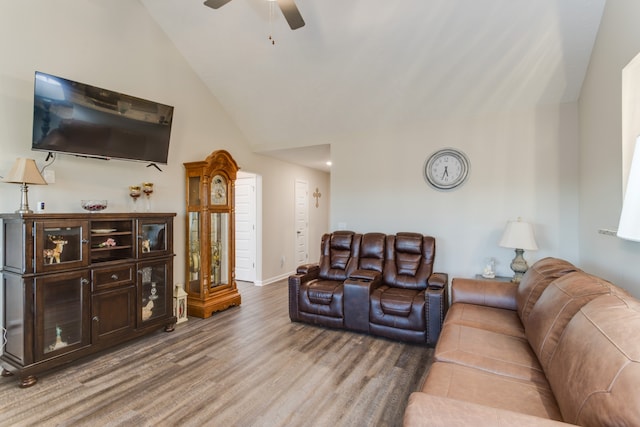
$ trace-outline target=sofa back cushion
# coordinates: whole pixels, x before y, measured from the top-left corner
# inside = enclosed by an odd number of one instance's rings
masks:
[[[525,334],[541,365],[544,369],[547,365],[567,324],[580,308],[598,296],[611,293],[615,287],[610,283],[581,271],[566,274],[550,283],[545,289],[533,307],[524,325],[525,329]]]
[[[568,324],[546,369],[547,376],[565,421],[583,426],[640,426],[640,342],[638,338],[640,330],[640,302],[628,296],[617,294],[599,296],[581,308]]]
[[[359,258],[358,259],[358,270],[367,270],[379,272],[383,271],[385,251],[386,234],[381,233],[367,233],[362,235]]]
[[[386,255],[383,279],[386,284],[392,287],[408,289],[417,289],[421,290],[427,288],[427,281],[433,270],[433,263],[435,255],[435,239],[430,236],[426,236],[416,233],[405,233],[387,236],[386,249]]]
[[[350,274],[357,266],[357,258],[359,253],[359,249],[361,236],[351,231],[337,231],[332,233],[323,235],[321,242],[321,250],[319,278],[327,280],[346,280]]]
[[[520,282],[516,296],[516,302],[518,314],[523,324],[525,324],[531,310],[546,287],[554,280],[568,273],[580,270],[568,262],[561,259],[548,257],[540,260],[533,264],[527,271]]]

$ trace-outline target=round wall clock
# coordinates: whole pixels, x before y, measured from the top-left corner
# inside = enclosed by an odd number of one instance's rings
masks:
[[[469,161],[464,153],[455,149],[448,148],[435,151],[427,160],[424,167],[424,175],[427,182],[436,189],[441,190],[452,190],[462,185],[467,179],[469,172]]]

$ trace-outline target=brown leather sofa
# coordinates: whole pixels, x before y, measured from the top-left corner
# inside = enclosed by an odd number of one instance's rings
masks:
[[[404,426],[538,426],[572,424],[586,426],[640,426],[640,302],[623,290],[604,280],[584,272],[564,260],[545,258],[532,266],[518,285],[485,280],[454,279],[452,285],[452,304],[445,320],[439,341],[434,351],[434,359],[421,390],[411,394],[404,416]]]
[[[435,345],[448,307],[448,276],[443,273],[434,273],[435,238],[416,233],[399,233],[392,235],[377,233],[360,234],[350,231],[337,231],[323,235],[321,242],[321,254],[319,263],[299,266],[296,273],[289,277],[289,314],[292,321],[305,322],[331,327],[363,332],[403,341]]]

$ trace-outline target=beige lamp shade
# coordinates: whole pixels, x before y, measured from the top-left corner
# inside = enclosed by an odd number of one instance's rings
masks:
[[[8,174],[3,180],[4,182],[21,184],[21,204],[19,209],[14,212],[24,214],[34,212],[29,208],[28,201],[28,184],[42,185],[46,185],[47,183],[40,173],[33,159],[21,158],[17,158],[12,168]]]
[[[515,249],[537,250],[538,248],[534,235],[532,226],[530,223],[524,222],[519,219],[516,221],[509,221],[506,227],[501,240],[498,246]]]
[[[33,159],[21,158],[17,158],[12,168],[8,174],[3,180],[4,182],[11,183],[43,185],[47,184],[46,182],[40,173]]]
[[[640,137],[637,138],[629,174],[619,223],[618,227],[617,236],[623,239],[640,242]]]

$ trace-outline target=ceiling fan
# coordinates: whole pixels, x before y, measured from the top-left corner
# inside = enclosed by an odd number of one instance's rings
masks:
[[[305,23],[294,1],[295,0],[277,0],[279,6],[291,29],[294,30],[299,28],[305,25]],[[206,0],[203,4],[214,9],[218,9],[232,0]],[[268,0],[269,1],[276,1],[276,0]]]

